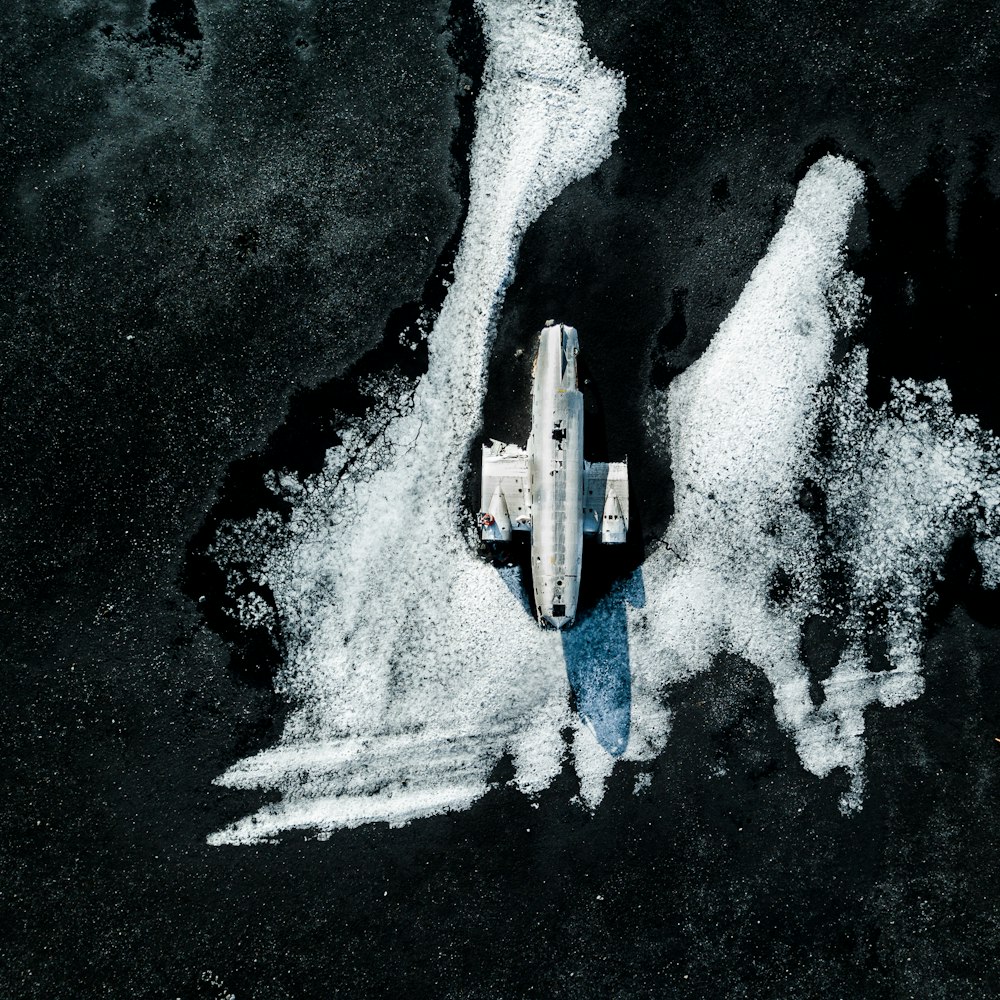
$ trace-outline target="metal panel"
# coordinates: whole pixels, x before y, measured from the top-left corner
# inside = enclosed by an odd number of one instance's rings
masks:
[[[583,517],[583,530],[590,534],[601,533],[603,542],[610,544],[619,544],[625,541],[629,520],[629,488],[626,462],[613,463],[586,463],[584,475]]]
[[[529,531],[531,527],[531,502],[528,471],[528,456],[524,450],[513,445],[495,442],[482,448],[482,479],[480,511],[482,536],[485,541],[508,541],[511,531]],[[487,513],[493,523],[482,517]]]

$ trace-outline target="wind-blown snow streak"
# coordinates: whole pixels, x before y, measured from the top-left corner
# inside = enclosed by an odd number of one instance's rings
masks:
[[[282,480],[296,507],[287,527],[264,516],[251,526],[232,526],[219,548],[248,553],[266,545],[260,578],[273,590],[287,655],[278,683],[295,705],[278,746],[234,766],[219,781],[231,787],[275,787],[283,800],[209,838],[212,843],[246,842],[299,826],[325,831],[378,819],[393,822],[466,806],[486,790],[489,771],[505,752],[514,755],[520,787],[534,791],[552,779],[564,754],[559,730],[568,724],[566,670],[556,634],[541,634],[495,571],[476,559],[460,529],[459,495],[465,454],[481,419],[485,366],[498,310],[525,230],[568,183],[591,172],[609,153],[624,100],[623,82],[588,55],[572,0],[484,0],[480,5],[488,51],[470,163],[470,205],[449,293],[429,339],[429,370],[415,391],[412,408],[391,425],[377,454],[366,447],[360,426],[328,454],[324,473],[304,486]]]
[[[859,322],[863,304],[861,283],[843,269],[841,248],[864,181],[856,167],[841,158],[825,157],[805,176],[788,217],[704,355],[670,386],[667,414],[676,494],[676,514],[662,545],[644,564],[647,606],[632,616],[633,703],[646,704],[651,723],[636,723],[651,747],[665,735],[657,713],[668,685],[708,667],[720,652],[730,651],[761,667],[772,685],[778,723],[793,735],[802,764],[818,777],[844,767],[852,780],[840,804],[847,811],[860,805],[863,790],[864,714],[869,705],[895,706],[919,696],[923,689],[920,658],[925,615],[934,578],[954,540],[965,531],[987,538],[998,528],[997,443],[970,418],[955,418],[945,384],[896,384],[891,402],[875,413],[866,404],[867,365],[860,349],[834,374],[832,350]],[[845,637],[844,649],[816,704],[800,652],[802,627],[811,614],[833,619]],[[890,669],[874,669],[867,649],[873,636],[885,639]],[[825,515],[818,517],[802,499],[811,491],[825,496]],[[829,456],[816,456],[821,420],[833,439]],[[843,595],[830,586],[842,576]]]
[[[609,150],[622,100],[621,83],[587,56],[571,5],[483,5],[490,52],[472,161],[472,200],[453,285],[430,340],[431,362],[409,412],[393,421],[376,456],[360,426],[328,455],[325,473],[303,485],[287,476],[274,485],[294,503],[289,525],[264,515],[251,524],[231,525],[217,546],[220,562],[255,562],[274,594],[288,659],[278,681],[295,705],[279,745],[237,764],[218,780],[231,787],[278,789],[283,798],[208,838],[213,843],[246,843],[299,827],[320,832],[377,820],[393,823],[467,806],[486,790],[491,768],[510,752],[518,786],[530,794],[549,784],[564,760],[561,730],[573,729],[573,755],[584,802],[596,806],[615,760],[569,710],[565,662],[595,690],[626,642],[632,677],[631,726],[625,759],[650,760],[669,739],[671,688],[732,652],[761,668],[773,688],[776,716],[809,772],[821,777],[840,767],[851,777],[841,808],[858,808],[863,797],[865,712],[871,705],[896,706],[921,694],[924,622],[933,584],[956,537],[973,533],[988,583],[1000,581],[998,448],[972,418],[954,416],[945,384],[898,383],[886,406],[873,412],[865,401],[866,359],[857,347],[836,367],[832,358],[863,316],[864,290],[843,265],[843,244],[864,183],[858,168],[841,158],[825,156],[804,177],[787,218],[703,356],[650,404],[650,436],[669,443],[676,489],[675,516],[666,536],[638,572],[564,638],[538,629],[514,582],[477,559],[460,529],[458,490],[468,442],[478,424],[492,326],[523,230],[567,182],[591,170]],[[811,616],[828,618],[844,639],[833,673],[813,684],[801,651],[803,627]],[[884,643],[886,669],[874,669],[872,637]],[[248,601],[247,620],[261,612]]]

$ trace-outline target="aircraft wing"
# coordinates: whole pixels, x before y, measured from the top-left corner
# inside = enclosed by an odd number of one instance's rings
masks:
[[[625,543],[629,520],[629,495],[627,463],[589,463],[585,464],[584,475],[583,524],[585,534],[601,534],[602,542],[610,544]]]
[[[518,446],[495,442],[483,447],[482,458],[482,480],[480,514],[481,537],[487,541],[508,541],[512,531],[528,531],[531,527],[531,504],[527,452]]]

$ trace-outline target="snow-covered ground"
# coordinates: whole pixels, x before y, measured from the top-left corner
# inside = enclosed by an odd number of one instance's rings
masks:
[[[481,5],[489,52],[471,159],[471,201],[451,289],[429,338],[430,364],[414,395],[375,435],[362,419],[328,455],[324,472],[304,484],[279,476],[274,485],[294,506],[289,524],[264,513],[254,522],[229,525],[216,544],[219,561],[251,563],[274,595],[287,657],[277,682],[293,704],[279,744],[236,764],[217,780],[230,787],[278,790],[282,798],[209,837],[216,844],[261,841],[293,827],[327,833],[375,820],[393,823],[466,807],[485,792],[493,765],[510,753],[518,786],[528,794],[544,788],[560,770],[567,752],[561,733],[569,728],[583,800],[596,808],[615,760],[591,731],[629,722],[625,759],[644,761],[669,750],[671,688],[731,651],[763,669],[774,690],[776,718],[793,739],[805,769],[821,776],[845,767],[853,780],[841,807],[858,808],[864,799],[864,713],[871,704],[896,705],[920,695],[923,623],[934,577],[956,535],[974,530],[987,561],[997,520],[996,446],[973,420],[952,415],[946,386],[899,384],[886,408],[873,413],[865,402],[865,357],[859,349],[835,367],[834,348],[850,338],[864,311],[864,291],[842,262],[848,227],[865,182],[856,165],[826,156],[805,175],[783,225],[703,356],[649,404],[650,439],[670,446],[676,492],[674,520],[643,566],[562,639],[537,627],[512,581],[476,557],[459,505],[467,448],[479,428],[486,366],[496,319],[524,231],[567,184],[593,170],[610,152],[624,100],[624,82],[589,56],[572,2],[490,2]],[[810,614],[830,617],[847,637],[843,654],[815,702],[800,651],[801,628]],[[862,636],[883,628],[891,670],[870,670]],[[569,710],[568,669],[588,682],[587,724]],[[807,479],[826,495],[826,517],[819,518],[798,501]],[[832,446],[818,454],[820,426],[829,427]],[[631,693],[620,691],[624,657],[631,675]],[[841,598],[830,596],[833,574],[845,581]],[[271,612],[247,603],[247,618]]]
[[[282,801],[212,837],[215,842],[255,840],[291,826],[328,830],[382,818],[394,822],[467,805],[485,791],[490,769],[506,751],[515,754],[519,784],[527,791],[543,787],[558,770],[564,749],[558,730],[570,723],[565,664],[557,635],[541,633],[498,573],[475,557],[461,524],[459,496],[466,452],[480,421],[485,369],[497,315],[525,230],[568,183],[589,173],[609,154],[624,101],[623,82],[589,56],[572,2],[494,2],[481,4],[488,54],[470,166],[470,207],[447,299],[429,337],[430,363],[408,410],[390,424],[375,447],[361,426],[328,455],[325,472],[302,488],[286,479],[296,510],[288,527],[264,521],[234,531],[223,544],[246,547],[274,592],[288,654],[279,682],[295,705],[279,746],[233,767],[220,780],[233,787],[279,787]]]

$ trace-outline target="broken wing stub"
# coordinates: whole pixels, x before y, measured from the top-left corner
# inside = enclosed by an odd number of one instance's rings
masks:
[[[482,480],[480,513],[479,518],[483,541],[509,541],[512,531],[529,531],[531,527],[531,504],[527,452],[518,446],[496,442],[483,446],[482,457]]]
[[[585,534],[600,534],[604,544],[624,544],[629,524],[629,494],[627,461],[611,463],[585,463],[583,508],[584,516],[583,529]]]

